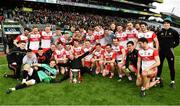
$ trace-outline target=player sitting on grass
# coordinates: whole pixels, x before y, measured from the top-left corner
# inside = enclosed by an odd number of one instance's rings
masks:
[[[24,88],[30,86],[34,85],[41,82],[53,82],[53,79],[55,79],[57,74],[57,70],[54,68],[56,64],[55,60],[51,60],[49,65],[47,64],[33,64],[34,68],[32,68],[29,64],[25,64],[23,67],[23,79],[21,83],[22,84],[19,84],[12,88],[10,88],[5,92],[8,94],[12,92],[13,91]],[[45,70],[42,71],[42,70],[37,71],[37,67],[41,67],[45,69]]]
[[[141,96],[145,96],[145,90],[147,90],[152,87],[158,83],[159,83],[159,80],[154,80],[156,81],[152,80],[152,79],[156,77],[157,71],[157,66],[161,65],[160,64],[160,61],[158,51],[157,49],[150,48],[148,45],[148,40],[145,38],[140,38],[138,41],[141,49],[138,52],[138,60],[137,67],[138,71],[136,85],[141,87]],[[142,72],[140,72],[140,69],[142,69]]]

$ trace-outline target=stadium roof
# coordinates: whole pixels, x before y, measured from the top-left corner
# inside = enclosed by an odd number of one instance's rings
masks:
[[[126,3],[127,4],[139,6],[149,8],[156,9],[156,7],[151,5],[148,5],[141,3],[134,2],[125,0],[111,0],[114,1],[122,3]]]
[[[142,11],[134,10],[130,9],[120,8],[110,6],[106,6],[91,4],[82,3],[74,2],[60,1],[56,1],[52,2],[52,1],[47,2],[39,0],[38,1],[36,0],[25,0],[28,1],[32,1],[46,3],[50,3],[63,5],[72,6],[82,7],[89,8],[99,9],[113,11],[118,11],[127,13],[136,14],[147,16],[154,16],[158,17],[162,15],[159,14],[150,12]],[[123,1],[125,1],[125,0],[121,0]],[[122,1],[120,0],[118,0],[120,1]]]
[[[165,18],[170,17],[175,25],[176,25],[180,26],[180,17],[175,15],[172,13],[165,12],[161,12],[162,18]]]
[[[163,0],[153,0],[153,1],[161,3],[163,3]]]

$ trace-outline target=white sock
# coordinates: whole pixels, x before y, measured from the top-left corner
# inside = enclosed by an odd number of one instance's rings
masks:
[[[122,76],[123,75],[119,74],[119,78],[122,78]]]
[[[146,89],[142,86],[141,89],[143,91]]]
[[[17,90],[14,88],[13,88],[9,88],[13,91]]]
[[[128,80],[132,81],[132,77],[130,76],[128,76]]]
[[[157,80],[160,80],[160,77],[157,77]]]
[[[171,81],[171,83],[175,83],[175,81]]]

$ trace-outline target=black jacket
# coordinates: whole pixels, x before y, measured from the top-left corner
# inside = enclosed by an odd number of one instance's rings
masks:
[[[58,66],[63,66],[67,67],[71,69],[81,69],[83,67],[82,63],[82,59],[90,53],[91,52],[87,52],[85,53],[81,56],[77,58],[75,58],[72,60],[69,59],[67,63],[63,64],[58,64]]]
[[[39,64],[40,63],[48,64],[46,55],[43,53],[43,55],[41,56],[37,53],[36,52],[36,56]]]
[[[54,51],[53,51],[50,49],[48,49],[44,54],[46,57],[46,63],[50,63],[50,60]]]
[[[179,45],[179,42],[180,38],[179,40],[179,35],[177,31],[171,28],[167,29],[169,30],[163,29],[158,33],[157,34],[158,39],[160,48],[162,50],[167,50],[171,48],[174,48]]]
[[[126,57],[126,64],[125,65],[127,69],[131,63],[133,65],[137,68],[137,66],[138,54],[138,50],[134,49],[132,52],[128,52],[127,56]]]
[[[16,48],[14,48],[11,52],[7,54],[7,58],[8,64],[10,64],[14,62],[18,63],[17,64],[17,65],[21,65],[22,64],[22,60],[23,58],[26,54],[26,50],[25,49],[21,49],[18,47]]]

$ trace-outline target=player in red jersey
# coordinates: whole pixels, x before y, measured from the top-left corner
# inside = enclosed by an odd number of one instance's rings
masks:
[[[79,29],[77,29],[76,28],[75,33],[73,33],[72,39],[74,40],[78,40],[76,41],[82,42],[84,36],[80,33]]]
[[[116,56],[115,52],[112,51],[112,48],[111,44],[107,44],[106,47],[104,54],[104,63],[105,67],[102,73],[103,76],[105,76],[109,74],[110,72],[110,77],[108,78],[112,78],[114,75],[114,69]]]
[[[94,68],[95,66],[96,70],[96,74],[102,73],[103,68],[104,70],[103,65],[104,65],[103,62],[104,49],[101,48],[101,44],[99,42],[98,44],[97,42],[96,47],[92,54],[93,54],[93,58],[92,67]]]
[[[83,50],[81,44],[79,43],[80,42],[75,40],[74,42],[73,49],[74,54],[75,58],[77,58],[83,54]]]
[[[94,36],[97,43],[100,43],[100,38],[101,40],[104,36],[104,29],[100,26],[96,26],[94,32]]]
[[[125,74],[122,70],[122,68],[125,64],[125,60],[126,52],[123,46],[119,45],[119,42],[117,38],[113,38],[113,42],[112,49],[114,53],[115,51],[116,55],[116,59],[117,65],[119,69],[118,74],[119,72],[119,81],[123,78],[121,77],[125,75]]]
[[[56,63],[62,64],[61,63],[63,64],[67,62],[67,58],[65,49],[64,49],[63,45],[59,44],[58,43],[57,48],[54,52],[52,58],[55,59]],[[62,75],[63,74],[65,73],[65,68],[63,67],[58,67]]]
[[[40,46],[41,36],[39,33],[38,28],[35,26],[34,26],[32,31],[29,35],[28,49],[30,49],[34,52],[37,53],[38,50]]]
[[[85,58],[84,56],[83,62],[83,66],[86,67],[91,68],[92,63],[93,59],[93,56],[94,55],[91,54],[87,55]],[[91,50],[93,46],[91,45],[90,41],[86,40],[84,43],[83,47],[83,51],[84,53]]]
[[[65,34],[59,38],[57,40],[55,44],[60,43],[64,46],[68,43],[72,43],[73,41],[73,40],[70,36],[68,32],[65,32]]]
[[[13,42],[14,45],[18,47],[19,47],[18,43],[22,41],[26,43],[26,48],[27,50],[28,38],[28,37],[30,30],[29,28],[24,28],[24,34],[22,34],[16,37],[16,38]]]
[[[64,48],[65,48],[66,56],[69,57],[69,56],[74,54],[73,46],[69,43],[67,43]]]
[[[141,87],[141,96],[145,96],[145,90],[147,90],[152,87],[158,83],[159,83],[159,80],[152,80],[156,77],[157,71],[157,66],[161,65],[160,64],[160,61],[158,51],[157,49],[154,49],[148,46],[148,40],[145,38],[140,38],[139,40],[139,44],[141,49],[138,52],[138,61],[137,66],[138,72],[136,84]],[[142,69],[142,72],[140,72],[140,69]]]
[[[53,34],[51,30],[51,27],[49,25],[45,27],[45,31],[43,31],[39,34],[41,34],[41,49],[42,47],[44,52],[50,48],[51,42],[51,41]]]
[[[158,49],[159,47],[159,43],[157,37],[157,35],[152,31],[150,31],[147,29],[148,27],[147,23],[143,22],[140,23],[141,31],[140,33],[139,31],[137,38],[138,36],[138,40],[139,39],[143,37],[147,39],[148,41],[148,45],[152,48],[154,48],[154,42],[155,44],[155,48]]]
[[[91,44],[94,44],[95,42],[95,36],[93,34],[93,28],[88,28],[88,33],[86,33],[85,39],[90,41]]]
[[[124,30],[123,26],[118,25],[117,27],[117,31],[115,33],[115,37],[118,38],[120,45],[124,47],[124,48],[128,48],[127,47],[126,43],[127,45],[127,39],[128,41],[127,35],[124,31]]]
[[[138,31],[133,27],[133,23],[132,22],[128,22],[127,25],[126,32],[128,41],[133,41],[136,46],[138,40],[137,37]]]

